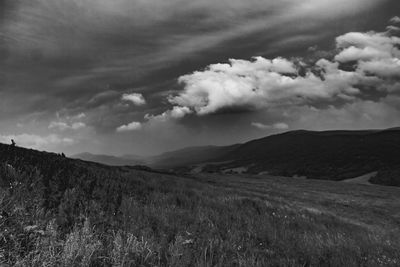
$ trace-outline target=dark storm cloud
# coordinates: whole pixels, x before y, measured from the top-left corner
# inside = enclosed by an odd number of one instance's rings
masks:
[[[57,0],[53,1],[39,0],[0,0],[0,88],[1,120],[12,122],[25,121],[34,114],[41,123],[36,126],[30,126],[29,130],[34,131],[45,125],[52,124],[61,126],[84,125],[102,134],[113,134],[118,126],[127,125],[123,130],[140,129],[133,122],[145,123],[149,120],[165,120],[168,116],[177,119],[186,115],[196,118],[187,108],[176,107],[168,100],[168,96],[179,94],[184,88],[176,82],[179,77],[218,62],[226,62],[230,58],[241,58],[248,59],[255,55],[273,58],[279,56],[289,57],[303,54],[310,46],[318,44],[320,49],[330,50],[333,37],[354,30],[373,29],[384,26],[388,18],[392,17],[398,1],[364,0],[347,1],[309,0],[300,2],[292,0],[277,1],[207,0],[188,1],[180,0]],[[121,99],[123,94],[141,94],[146,101],[146,105],[134,105]],[[82,113],[87,115],[82,121],[70,122],[68,118]],[[365,15],[374,12],[374,19],[365,20]],[[206,126],[209,119],[203,118],[198,120]],[[180,124],[191,125],[183,120]],[[218,124],[209,123],[217,128]]]
[[[194,2],[180,1],[112,1],[68,1],[64,0],[52,1],[35,0],[31,1],[17,1],[6,1],[6,3],[14,2],[11,9],[7,11],[2,27],[8,58],[5,62],[6,87],[13,85],[10,90],[45,92],[54,97],[68,95],[72,98],[80,98],[87,94],[97,94],[107,83],[131,85],[151,82],[142,79],[150,77],[153,72],[171,69],[171,64],[175,66],[187,58],[194,58],[208,49],[216,47],[215,55],[221,50],[226,50],[224,42],[256,33],[277,37],[274,28],[280,27],[279,32],[286,30],[280,23],[290,24],[294,18],[331,5],[325,1],[313,1],[296,7],[299,12],[290,7],[291,1],[284,1],[280,3],[253,0],[245,4],[239,1],[198,1]],[[261,43],[254,37],[230,46],[235,50],[254,42]],[[179,75],[189,70],[182,65]],[[169,76],[176,78],[177,73],[173,71]],[[375,1],[365,1],[369,5]]]

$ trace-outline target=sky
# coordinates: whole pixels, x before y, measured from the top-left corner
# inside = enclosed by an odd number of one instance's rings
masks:
[[[83,152],[118,155],[151,155],[188,146],[233,144],[282,132],[299,129],[317,130],[386,128],[400,126],[400,2],[396,0],[246,0],[40,0],[0,0],[0,142],[7,143],[14,138],[18,145],[43,150],[63,152],[69,155]]]

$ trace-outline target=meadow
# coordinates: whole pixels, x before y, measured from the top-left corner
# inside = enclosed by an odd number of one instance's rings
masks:
[[[177,175],[128,167],[113,167],[65,158],[59,155],[0,145],[0,266],[400,266],[400,188],[371,185],[361,185],[330,181],[310,180],[262,175],[231,175],[209,174]]]

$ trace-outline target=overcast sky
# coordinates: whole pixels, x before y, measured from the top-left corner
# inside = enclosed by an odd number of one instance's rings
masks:
[[[400,16],[400,0],[246,0],[28,0],[0,0],[0,142],[8,142],[12,137],[22,146],[72,154],[81,152],[148,155],[183,147],[208,144],[225,145],[249,140],[280,132],[297,129],[325,130],[330,129],[361,129],[394,127],[400,125]]]

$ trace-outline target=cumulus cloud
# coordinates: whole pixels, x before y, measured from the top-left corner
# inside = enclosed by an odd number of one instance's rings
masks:
[[[268,130],[272,129],[277,130],[285,130],[289,129],[289,125],[285,123],[281,122],[270,125],[265,124],[258,122],[255,122],[251,123],[251,125],[259,129],[264,130]]]
[[[158,115],[154,115],[148,114],[145,115],[145,119],[149,122],[165,122],[170,120],[171,119],[180,119],[189,114],[193,112],[187,107],[175,106],[170,110],[168,110]]]
[[[374,32],[362,33],[348,33],[337,38],[337,47],[343,50],[334,59],[343,63],[351,61],[357,61],[358,63],[356,71],[363,74],[373,75],[386,79],[400,77],[400,52],[399,48],[400,42],[400,38],[394,36],[390,36],[390,33],[378,33]]]
[[[131,122],[131,123],[124,125],[121,126],[116,129],[117,132],[126,132],[140,130],[142,128],[142,124],[139,122]]]
[[[387,51],[383,51],[375,48],[369,47],[358,48],[354,46],[351,46],[345,49],[337,55],[336,54],[335,60],[342,62],[354,61],[361,60],[365,61],[367,60],[371,60],[383,58],[391,58],[391,53]]]
[[[5,143],[10,143],[11,139],[15,140],[18,146],[26,147],[30,148],[41,149],[46,148],[51,145],[70,145],[74,143],[74,140],[70,138],[61,137],[57,135],[53,134],[46,136],[41,136],[33,134],[29,134],[23,133],[24,134],[10,135],[0,135],[0,142]]]
[[[398,58],[393,58],[389,59],[384,59],[375,61],[361,62],[359,65],[360,70],[361,70],[367,73],[371,73],[380,77],[387,78],[400,78],[400,59]]]
[[[347,33],[336,38],[337,47],[340,48],[349,48],[347,47],[355,46],[359,48],[363,48],[367,47],[374,48],[380,50],[384,52],[390,52],[390,50],[395,44],[399,42],[399,38],[387,35],[387,33],[381,33],[372,31],[364,33],[358,32],[353,32]]]
[[[172,109],[169,113],[170,117],[175,118],[173,119],[178,119],[182,118],[186,115],[191,113],[191,111],[188,107],[184,107],[176,106],[172,108]]]
[[[130,94],[123,94],[121,99],[125,101],[127,101],[131,102],[135,105],[139,106],[147,104],[142,94],[138,93],[132,93]]]
[[[252,61],[231,59],[228,64],[216,64],[210,65],[205,71],[198,71],[188,75],[181,76],[178,81],[185,85],[185,90],[177,96],[170,97],[169,101],[173,104],[175,104],[193,109],[197,114],[202,115],[213,113],[225,107],[245,106],[258,108],[266,105],[265,99],[273,95],[272,91],[279,87],[290,86],[291,78],[282,74],[296,74],[296,69],[293,63],[285,59],[279,58],[273,60],[269,60],[261,57],[257,57]],[[268,84],[268,88],[264,91],[261,87]]]
[[[181,114],[182,118],[185,114],[194,113],[201,116],[218,112],[225,109],[241,109],[256,110],[279,106],[295,105],[300,106],[305,105],[314,106],[322,103],[351,102],[364,97],[365,92],[363,88],[388,93],[393,92],[398,85],[397,79],[400,78],[400,38],[393,36],[388,32],[352,32],[340,36],[336,38],[337,53],[333,60],[322,59],[318,60],[312,65],[308,65],[301,61],[278,58],[271,60],[261,57],[256,57],[251,60],[240,60],[232,59],[226,64],[212,64],[203,70],[182,76],[177,80],[185,87],[181,92],[168,98],[169,102],[179,109],[185,108],[185,112]],[[343,70],[342,64],[354,63],[352,70]],[[171,110],[154,117],[159,119],[167,117]]]
[[[334,100],[338,98],[348,99],[353,97],[360,92],[354,86],[364,77],[357,73],[351,73],[343,71],[338,68],[338,63],[325,60],[318,61],[316,65],[325,75],[323,79],[309,71],[305,76],[298,75],[295,64],[285,59],[270,60],[258,57],[251,61],[241,60],[230,60],[230,64],[220,64],[210,65],[206,70],[183,76],[178,79],[184,86],[184,90],[179,95],[170,97],[169,101],[174,104],[194,110],[199,115],[205,115],[214,113],[227,108],[237,108],[255,110],[277,105],[294,104],[307,104],[323,100]]]

